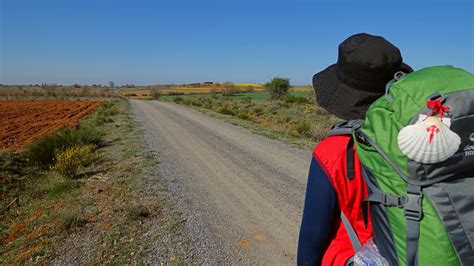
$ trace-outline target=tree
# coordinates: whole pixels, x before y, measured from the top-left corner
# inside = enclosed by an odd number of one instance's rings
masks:
[[[272,80],[264,85],[265,87],[270,93],[272,99],[280,99],[280,98],[288,93],[290,86],[289,79],[280,77],[274,77]]]
[[[116,84],[112,81],[109,82],[109,87],[113,88],[115,85]]]

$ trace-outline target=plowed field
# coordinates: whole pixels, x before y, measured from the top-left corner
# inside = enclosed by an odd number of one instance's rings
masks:
[[[64,126],[74,127],[79,123],[79,119],[92,111],[103,103],[103,101],[81,101],[59,100],[0,100],[0,150],[13,149],[19,149]]]

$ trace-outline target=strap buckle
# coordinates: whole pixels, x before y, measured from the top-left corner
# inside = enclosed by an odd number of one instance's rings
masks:
[[[382,193],[382,199],[381,197],[382,203],[383,205],[388,206],[393,206],[400,207],[404,206],[404,202],[405,202],[404,198],[399,196],[390,194]]]
[[[404,214],[406,218],[410,220],[419,221],[421,220],[423,215],[422,204],[422,199],[423,195],[421,191],[421,188],[413,190],[409,189],[407,192],[406,196],[404,198],[405,201],[403,207],[404,205]]]

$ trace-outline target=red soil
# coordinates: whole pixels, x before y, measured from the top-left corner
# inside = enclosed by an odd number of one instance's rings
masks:
[[[82,101],[60,100],[0,100],[0,150],[13,149],[20,149],[46,135],[51,133],[64,126],[74,127],[78,124],[80,119],[101,105],[104,101]]]

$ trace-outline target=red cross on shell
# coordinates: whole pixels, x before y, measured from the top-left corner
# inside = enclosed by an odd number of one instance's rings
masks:
[[[434,135],[440,132],[440,130],[436,125],[432,125],[426,128],[427,132],[429,132],[430,136],[429,134],[429,142],[431,145]]]

